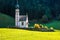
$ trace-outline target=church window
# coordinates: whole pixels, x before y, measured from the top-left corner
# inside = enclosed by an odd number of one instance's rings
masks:
[[[22,22],[22,25],[24,25],[24,22]]]

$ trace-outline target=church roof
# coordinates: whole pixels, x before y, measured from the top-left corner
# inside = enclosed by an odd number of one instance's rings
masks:
[[[20,21],[26,21],[26,17],[28,16],[25,15],[20,15],[19,20]]]

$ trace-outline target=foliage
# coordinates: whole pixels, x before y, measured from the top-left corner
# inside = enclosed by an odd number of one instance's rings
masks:
[[[49,28],[52,30],[55,28],[51,27]]]
[[[49,17],[53,15],[54,18],[56,18],[56,16],[60,14],[60,0],[28,0],[30,1],[26,0],[19,0],[20,10],[20,14],[26,14],[26,11],[28,13],[30,21],[33,17],[33,19],[40,19],[43,15],[47,15]],[[0,6],[1,4],[0,8],[0,12],[2,12],[9,15],[14,17],[15,11],[16,0],[0,0]],[[51,15],[50,16],[50,14],[51,14]]]
[[[39,24],[35,24],[34,27],[35,28],[40,28],[40,25]]]
[[[48,21],[48,17],[45,15],[43,15],[41,20],[43,23],[47,23]]]
[[[44,28],[49,29],[46,25]]]

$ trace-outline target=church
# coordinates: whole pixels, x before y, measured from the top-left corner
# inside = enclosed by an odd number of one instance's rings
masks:
[[[21,28],[28,28],[28,15],[27,14],[25,15],[20,15],[20,11],[19,7],[18,0],[17,1],[15,12],[15,26]]]

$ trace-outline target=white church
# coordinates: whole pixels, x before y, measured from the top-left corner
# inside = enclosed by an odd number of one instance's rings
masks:
[[[18,0],[17,1],[17,3],[15,11],[15,26],[21,28],[28,28],[28,15],[18,15],[20,14],[19,3],[18,5]]]

